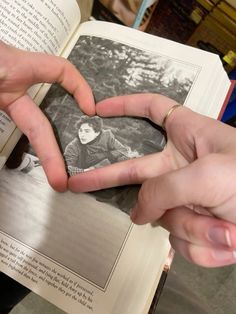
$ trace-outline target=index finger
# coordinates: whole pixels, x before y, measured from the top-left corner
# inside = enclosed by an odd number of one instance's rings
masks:
[[[135,184],[140,184],[147,179],[166,172],[171,170],[173,166],[170,159],[166,158],[166,151],[151,154],[137,158],[116,163],[100,168],[92,170],[70,177],[68,183],[68,188],[73,192],[89,192],[113,187],[118,186],[130,185]]]
[[[174,105],[179,104],[174,100],[159,94],[149,94],[137,94],[121,96],[111,98],[101,101],[96,104],[96,110],[97,114],[103,117],[118,116],[129,116],[144,117],[149,119],[160,126],[162,126],[165,117],[167,113]]]
[[[57,82],[71,94],[72,94],[84,112],[89,115],[95,115],[95,107],[94,98],[90,86],[73,64],[64,58],[39,52],[30,52],[18,49],[0,42],[0,57],[2,58],[1,67],[1,76],[4,78],[1,83],[1,91],[5,93],[6,92],[13,91],[1,99],[2,105],[1,103],[2,108],[24,95],[27,89],[32,85],[38,83],[53,83]],[[5,98],[5,104],[3,103]]]
[[[37,80],[39,82],[45,82],[52,83],[57,82],[63,87],[70,93],[71,93],[79,104],[81,109],[88,115],[95,115],[95,106],[94,99],[91,88],[87,82],[80,73],[74,65],[64,58],[52,56],[46,54],[38,53],[31,53],[27,59],[27,63],[31,62],[32,68],[34,71],[34,80]]]

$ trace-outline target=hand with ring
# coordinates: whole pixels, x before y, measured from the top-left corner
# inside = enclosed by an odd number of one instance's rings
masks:
[[[188,260],[200,265],[208,267],[216,267],[236,263],[236,186],[235,182],[236,164],[236,129],[213,119],[198,114],[183,106],[177,106],[176,102],[166,97],[155,94],[138,94],[107,99],[97,104],[96,108],[97,114],[103,117],[118,116],[132,116],[145,117],[160,126],[164,125],[168,139],[166,148],[161,152],[118,163],[77,175],[69,179],[69,188],[75,192],[81,192],[90,191],[122,185],[133,184],[142,184],[136,206],[132,209],[131,218],[135,224],[156,223],[169,230],[171,246]]]

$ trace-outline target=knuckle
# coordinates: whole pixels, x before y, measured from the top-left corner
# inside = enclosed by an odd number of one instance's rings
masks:
[[[133,183],[140,183],[141,178],[141,174],[137,166],[137,164],[135,160],[129,160],[130,166],[129,164],[128,171],[128,177],[130,182]]]
[[[143,209],[144,210],[146,208],[149,201],[149,197],[144,188],[144,186],[143,184],[138,194],[138,199],[139,207]]]
[[[44,119],[43,119],[36,124],[32,124],[28,127],[26,131],[26,135],[31,143],[36,143],[41,134],[46,133],[46,131],[51,129],[51,128],[50,124],[46,118]]]
[[[187,260],[191,262],[196,264],[201,265],[203,264],[202,257],[202,256],[198,251],[194,245],[189,244],[187,247],[186,252],[186,256]]]
[[[206,247],[197,246],[192,244],[190,244],[187,246],[186,253],[186,259],[195,264],[205,267],[213,267],[215,264],[215,262],[212,257],[210,253],[210,249]]]
[[[192,218],[190,221],[190,219],[186,219],[183,224],[182,226],[183,228],[184,233],[186,237],[187,241],[194,241],[195,235],[195,230]]]
[[[193,197],[195,197],[194,201],[199,205],[203,206],[209,206],[213,207],[218,205],[222,200],[223,193],[219,193],[219,187],[223,187],[222,184],[222,169],[221,165],[222,163],[221,157],[216,154],[212,154],[200,159],[197,163],[197,175],[195,179],[196,185],[205,187],[200,189],[196,189],[196,193],[193,193]]]
[[[76,69],[76,67],[66,59],[62,57],[58,57],[59,62],[60,66],[60,70],[57,81],[59,84],[63,85],[63,84],[67,78],[69,74],[73,73],[70,71],[75,71]]]

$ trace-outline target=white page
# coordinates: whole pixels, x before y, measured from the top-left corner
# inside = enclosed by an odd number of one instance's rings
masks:
[[[16,127],[14,123],[12,121],[8,116],[7,114],[2,111],[0,111],[0,151],[1,151],[8,140],[8,139],[15,129]]]
[[[76,0],[67,0],[66,5],[64,0],[52,0],[48,1],[40,0],[3,0],[0,4],[0,19],[1,23],[0,30],[0,40],[19,48],[27,50],[46,52],[50,54],[58,55],[80,22],[80,11]]]
[[[39,51],[55,55],[60,55],[66,44],[80,23],[81,16],[79,7],[76,0],[67,0],[66,5],[64,0],[52,0],[48,1],[38,0],[4,0],[0,2],[0,39],[6,43],[25,50]],[[0,170],[5,162],[13,146],[19,138],[19,134],[14,123],[10,121],[7,115],[2,111],[0,111]],[[29,95],[34,98],[41,85],[39,83],[29,90]],[[7,143],[11,136],[13,137],[9,146]],[[17,134],[14,134],[15,130]],[[4,147],[5,151],[3,152]]]
[[[57,193],[49,187],[42,168],[34,167],[27,173],[1,169],[0,192],[1,205],[0,210],[0,269],[59,307],[69,313],[97,313],[101,314],[116,313],[130,313],[132,309],[136,314],[141,313],[150,297],[150,290],[160,277],[170,248],[168,237],[168,233],[159,227],[154,228],[149,225],[143,226],[133,226],[127,214],[103,202],[99,202],[92,196],[88,194]]]

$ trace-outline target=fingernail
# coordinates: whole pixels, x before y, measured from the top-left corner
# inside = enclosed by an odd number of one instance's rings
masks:
[[[214,251],[213,252],[213,256],[215,260],[220,261],[231,261],[232,259],[236,259],[236,251],[230,252],[232,251],[224,251],[220,250],[216,250]]]
[[[214,227],[209,230],[208,235],[209,240],[213,243],[228,246],[226,247],[231,247],[232,245],[230,234],[229,230],[225,228],[219,227]]]
[[[133,222],[135,221],[138,213],[138,205],[136,204],[131,211],[130,217]]]

